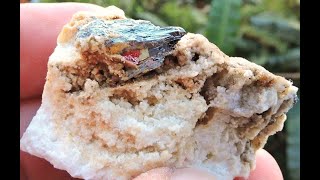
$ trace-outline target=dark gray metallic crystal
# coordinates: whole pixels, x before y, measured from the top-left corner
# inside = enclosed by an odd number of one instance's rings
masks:
[[[111,20],[106,21],[99,19],[95,19],[80,28],[77,34],[77,38],[99,37],[105,39],[104,45],[107,47],[110,47],[121,44],[125,44],[129,46],[126,48],[116,53],[122,55],[122,53],[132,50],[139,50],[148,49],[149,56],[144,59],[141,59],[137,62],[135,62],[137,68],[130,68],[126,70],[127,75],[127,79],[139,76],[145,73],[160,67],[163,63],[165,57],[171,54],[175,44],[187,33],[183,28],[179,27],[161,27],[153,25],[151,22],[142,20],[125,19]]]

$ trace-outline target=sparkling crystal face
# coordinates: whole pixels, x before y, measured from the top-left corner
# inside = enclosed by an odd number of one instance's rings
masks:
[[[124,57],[125,62],[129,68],[126,71],[128,79],[138,76],[155,69],[162,65],[165,57],[171,54],[175,44],[187,33],[182,27],[161,27],[153,25],[151,22],[142,20],[124,19],[112,20],[106,21],[99,19],[94,19],[89,23],[81,27],[78,32],[77,38],[99,37],[104,39],[104,45],[107,50],[106,54],[118,54]]]

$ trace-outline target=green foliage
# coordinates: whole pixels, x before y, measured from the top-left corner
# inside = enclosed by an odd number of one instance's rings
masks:
[[[270,56],[268,60],[265,64],[265,67],[269,68],[267,69],[272,69],[277,72],[298,72],[300,68],[300,47],[296,47],[298,48],[293,48],[288,50],[285,54],[281,55],[278,55]]]
[[[276,72],[299,72],[300,64],[300,28],[299,13],[297,13],[299,9],[299,2],[295,0],[263,0],[253,3],[246,3],[242,6],[241,11],[242,18],[240,28],[239,27],[240,39],[234,45],[236,50],[235,53],[240,56],[245,57],[252,61],[260,64],[264,66],[269,70]]]
[[[286,19],[273,14],[270,12],[264,12],[257,15],[251,17],[250,20],[251,25],[258,28],[263,29],[270,32],[270,33],[274,34],[273,36],[288,43],[300,44],[300,24],[297,20],[293,19]]]
[[[246,25],[248,26],[242,26],[240,29],[240,33],[246,36],[246,38],[253,39],[257,42],[263,47],[267,49],[270,48],[272,48],[278,52],[285,52],[287,43],[281,41],[279,38],[274,37],[274,35],[267,31],[263,29],[259,29],[254,27],[255,26],[250,26]]]
[[[289,174],[290,179],[293,180],[299,180],[300,178],[300,102],[299,102],[289,111],[288,116],[288,118],[286,122],[286,127],[288,135],[287,142],[287,167]]]
[[[207,20],[206,16],[197,9],[193,8],[190,4],[184,5],[179,5],[177,2],[173,1],[169,1],[165,3],[160,7],[159,12],[160,16],[167,21],[169,25],[180,26],[181,26],[190,32],[197,32],[198,28],[206,24]]]
[[[240,22],[240,10],[241,0],[213,0],[211,5],[211,9],[209,15],[208,26],[206,31],[206,35],[209,40],[214,43],[223,51],[227,54],[233,54],[235,46],[234,45],[237,33],[239,28]]]
[[[249,4],[243,4],[243,7],[242,5],[240,12],[241,12],[242,20],[241,18],[242,23],[248,23],[249,20],[251,16],[258,14],[258,13],[263,12],[264,8],[263,6],[256,6]]]
[[[167,26],[169,25],[158,16],[152,13],[144,11],[140,12],[136,12],[138,13],[135,15],[138,19],[142,19],[147,20],[153,22],[153,24],[160,26]]]

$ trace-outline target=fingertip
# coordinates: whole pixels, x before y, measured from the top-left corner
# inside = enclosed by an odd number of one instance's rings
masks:
[[[70,2],[60,2],[58,3],[21,3],[20,6],[22,8],[58,8],[64,10],[84,10],[88,11],[93,10],[100,10],[104,8],[104,7],[94,4],[88,3]]]
[[[171,176],[171,180],[191,180],[195,179],[200,180],[215,180],[216,178],[214,175],[207,171],[202,169],[194,168],[184,168],[180,169],[177,169],[173,172]]]
[[[25,99],[33,97],[40,97],[44,86],[47,69],[47,62],[49,57],[52,53],[57,43],[57,38],[63,26],[71,19],[73,14],[79,11],[95,11],[105,9],[102,7],[97,5],[85,3],[72,3],[68,2],[66,3],[26,3],[20,4],[20,77],[20,98]]]
[[[32,99],[24,101],[20,101],[20,138],[21,138],[24,132],[25,132],[31,121],[34,116],[39,108],[41,104],[41,100],[40,98],[38,99]]]
[[[188,168],[174,169],[166,167],[161,167],[163,168],[159,168],[153,169],[140,175],[133,180],[151,180],[149,179],[156,180],[162,180],[166,179],[175,180],[186,180],[190,179],[191,180],[195,179],[200,180],[214,180],[217,178],[216,177],[207,171],[201,169],[193,168]]]
[[[272,155],[265,150],[263,149],[261,149],[256,152],[256,168],[250,173],[249,180],[257,180],[261,179],[266,180],[283,180],[283,176],[280,168],[278,164]]]
[[[49,180],[80,180],[78,179],[72,178],[67,171],[62,170],[54,168],[52,164],[51,164],[47,161],[46,160],[22,151],[20,149],[20,161],[21,167],[19,168],[24,170],[26,179],[35,180],[44,180],[42,179]]]
[[[133,179],[136,180],[151,180],[149,179],[156,180],[161,180],[170,179],[171,175],[173,172],[173,170],[171,168],[167,167],[159,167],[161,168],[156,168],[141,174],[137,177]]]

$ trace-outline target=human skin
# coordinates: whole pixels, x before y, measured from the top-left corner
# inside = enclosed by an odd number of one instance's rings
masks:
[[[56,40],[59,33],[62,28],[71,18],[74,13],[81,10],[94,11],[103,7],[90,4],[78,3],[52,3],[48,4],[40,3],[28,3],[26,4],[20,4],[20,139],[25,131],[35,113],[40,106],[42,93],[47,70],[47,61],[56,46]],[[49,180],[68,180],[73,178],[65,171],[56,169],[47,161],[24,152],[20,150],[20,180],[40,180],[44,179]],[[146,172],[137,177],[136,180],[143,180],[150,179],[154,180],[171,179],[175,180],[182,179],[195,179],[199,180],[206,179],[215,179],[211,174],[197,169],[188,168],[175,170],[165,167]],[[266,151],[262,149],[257,151],[256,156],[256,168],[250,175],[249,180],[284,180],[281,171],[275,159]]]

